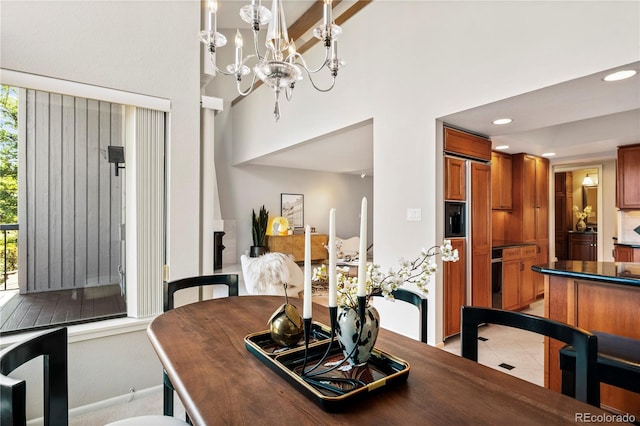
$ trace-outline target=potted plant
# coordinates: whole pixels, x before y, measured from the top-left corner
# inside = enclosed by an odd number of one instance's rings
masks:
[[[266,243],[266,234],[268,222],[268,213],[264,205],[260,208],[258,216],[256,215],[255,210],[252,210],[252,234],[253,244],[250,248],[250,257],[257,257],[267,252],[268,250]]]

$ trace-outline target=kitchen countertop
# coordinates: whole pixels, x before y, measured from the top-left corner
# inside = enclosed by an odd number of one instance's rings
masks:
[[[493,242],[492,243],[492,249],[500,249],[513,247],[524,246],[529,246],[536,245],[536,243],[534,242],[522,242],[514,241],[502,240],[498,240]]]
[[[614,246],[625,246],[635,248],[640,248],[640,243],[636,242],[631,243],[622,241],[614,241]]]
[[[533,271],[549,275],[558,276],[616,284],[636,286],[640,287],[640,263],[610,262],[582,261],[559,261],[546,264],[532,266]]]

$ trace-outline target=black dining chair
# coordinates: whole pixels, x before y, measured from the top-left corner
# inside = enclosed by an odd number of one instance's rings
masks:
[[[0,351],[0,425],[26,425],[27,420],[26,409],[27,404],[26,395],[26,381],[7,376],[19,367],[38,357],[42,356],[43,377],[43,399],[44,403],[43,418],[45,426],[67,426],[69,421],[68,408],[68,341],[67,328],[63,327],[42,332]],[[113,426],[126,426],[143,425],[168,426],[185,425],[185,423],[172,417],[153,415],[136,417],[110,423]]]
[[[640,394],[640,340],[598,331],[592,333],[598,337],[597,371],[597,383],[604,383]],[[568,344],[560,350],[560,367],[562,371],[562,393],[569,396],[574,396],[576,391],[574,384],[574,377],[576,373],[576,350]]]
[[[596,363],[598,343],[598,338],[588,331],[550,319],[524,313],[490,308],[463,306],[461,310],[461,351],[463,357],[478,362],[478,326],[482,324],[496,324],[526,330],[558,340],[573,346],[577,352],[575,383],[576,394],[575,399],[597,406],[600,398]]]
[[[428,300],[416,293],[406,289],[399,288],[391,292],[395,299],[409,303],[414,305],[418,308],[420,321],[419,328],[420,339],[422,343],[427,343]],[[373,293],[373,296],[383,297],[382,293]]]
[[[68,390],[67,357],[67,331],[65,327],[40,333],[26,341],[15,344],[0,352],[0,399],[1,403],[0,418],[0,425],[26,425],[26,381],[7,377],[12,371],[36,357],[43,356],[44,398],[44,421],[46,425],[68,425]]]
[[[224,285],[228,286],[228,296],[238,296],[238,274],[215,274],[213,275],[197,276],[180,279],[164,283],[163,288],[164,295],[163,299],[164,303],[164,312],[168,311],[174,308],[174,294],[178,291],[189,288],[211,285]],[[166,416],[173,416],[173,393],[175,389],[168,376],[163,368],[163,414]],[[186,419],[190,424],[188,414]]]

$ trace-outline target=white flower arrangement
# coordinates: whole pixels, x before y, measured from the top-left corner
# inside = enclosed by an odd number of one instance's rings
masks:
[[[573,210],[575,213],[576,218],[583,220],[587,218],[590,214],[592,210],[592,206],[588,205],[581,211],[578,206],[573,206]]]
[[[434,246],[427,250],[423,249],[419,257],[412,261],[400,260],[400,267],[396,270],[390,268],[388,274],[383,274],[379,265],[375,264],[368,264],[366,278],[367,304],[373,293],[381,293],[386,299],[393,300],[392,292],[406,283],[414,283],[423,294],[429,293],[427,288],[431,275],[436,273],[438,269],[435,260],[436,255],[440,254],[443,261],[459,261],[458,249],[453,249],[450,240],[444,240],[442,247]],[[349,268],[337,268],[337,302],[339,306],[346,306],[357,307],[357,298],[358,278],[348,275]],[[327,268],[324,264],[314,269],[312,280],[318,282],[328,282]]]

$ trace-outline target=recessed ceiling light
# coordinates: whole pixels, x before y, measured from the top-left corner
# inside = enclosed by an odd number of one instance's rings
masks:
[[[624,70],[616,72],[615,72],[606,76],[605,76],[603,80],[608,82],[617,81],[629,78],[635,75],[636,75],[637,71],[635,70]]]
[[[545,157],[551,157],[557,155],[553,152],[549,152],[547,153],[543,153],[542,156]]]
[[[499,145],[501,146],[496,146],[495,149],[498,150],[504,150],[509,148],[509,146],[507,145]]]
[[[508,124],[512,122],[512,119],[508,118],[500,118],[502,119],[497,119],[492,122],[493,124],[497,125],[501,125]]]

